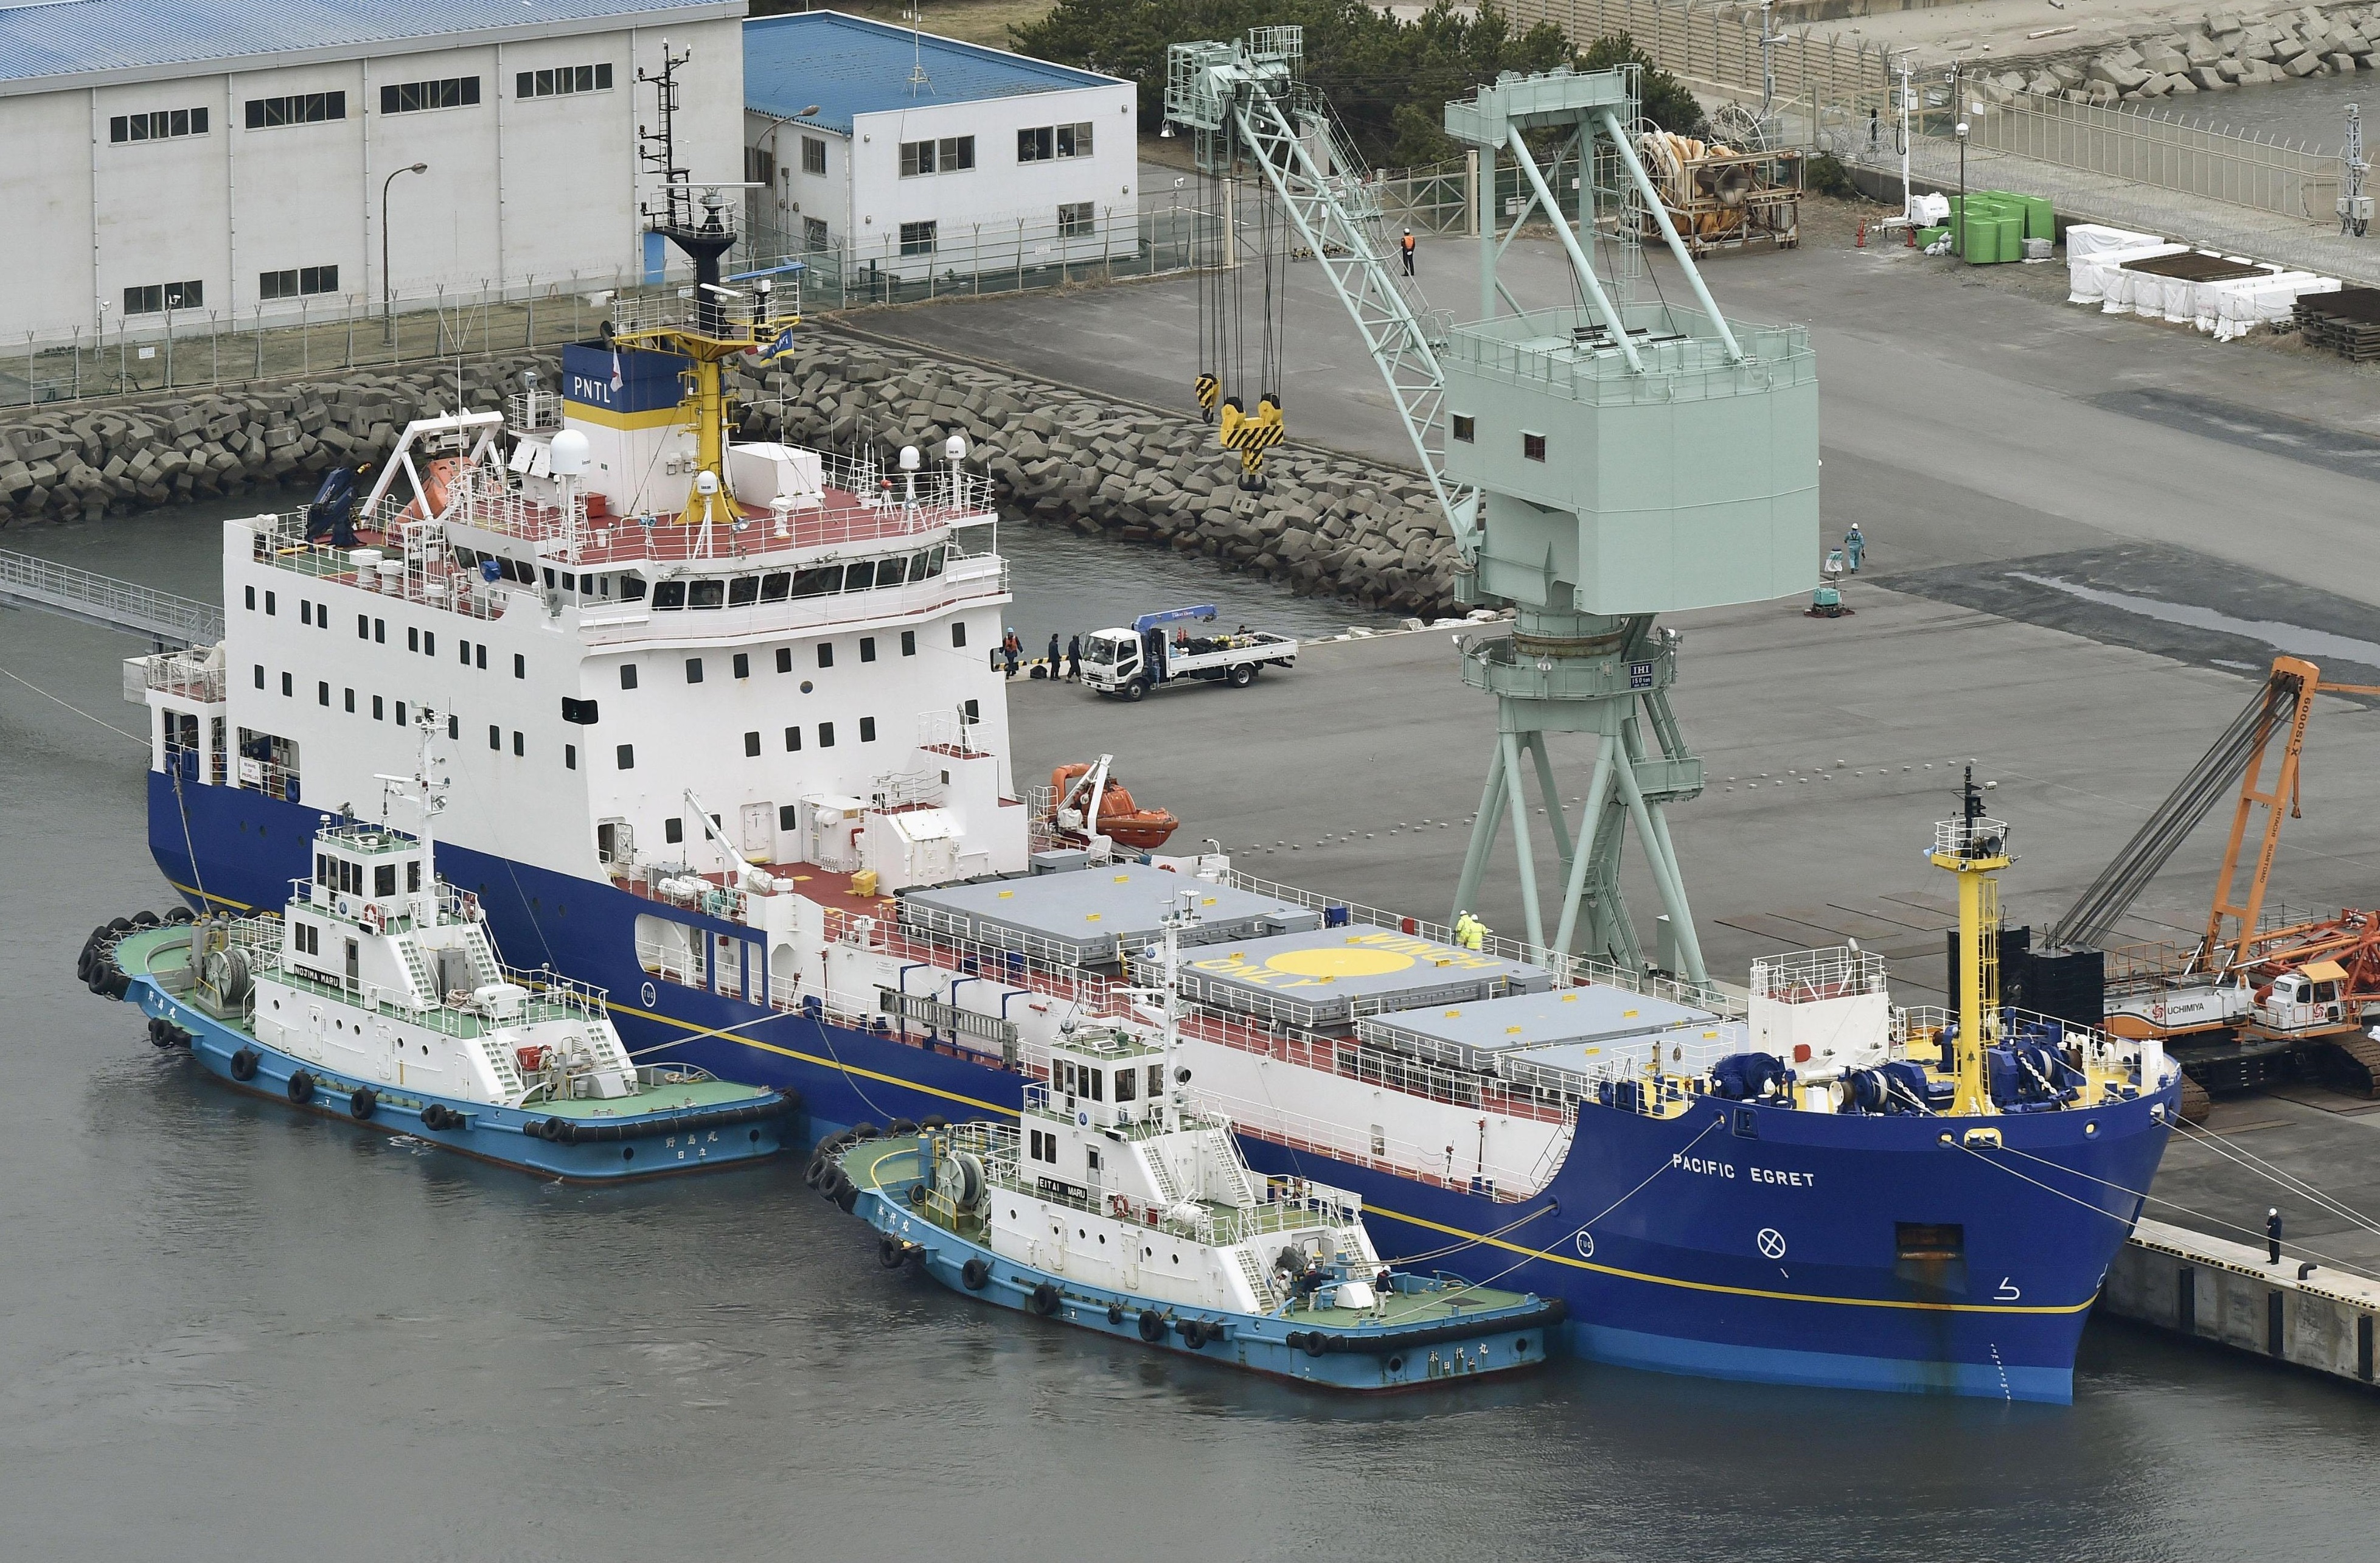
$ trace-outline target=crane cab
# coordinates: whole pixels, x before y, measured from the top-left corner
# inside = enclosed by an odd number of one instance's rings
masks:
[[[2277,975],[2259,1002],[2259,1019],[2268,1030],[2285,1033],[2333,1028],[2356,1024],[2355,1008],[2347,1001],[2345,970],[2335,962],[2322,961]]]

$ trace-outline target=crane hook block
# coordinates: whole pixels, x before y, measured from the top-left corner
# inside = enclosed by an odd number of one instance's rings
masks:
[[[1220,379],[1210,371],[1201,371],[1195,381],[1195,392],[1197,405],[1211,417],[1220,394]]]

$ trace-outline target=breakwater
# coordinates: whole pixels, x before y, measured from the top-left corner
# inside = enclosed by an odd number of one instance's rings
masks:
[[[729,374],[743,435],[892,455],[912,443],[934,465],[953,433],[967,441],[967,466],[990,475],[1005,510],[1040,523],[1208,558],[1309,595],[1336,596],[1387,611],[1428,617],[1452,611],[1455,554],[1426,481],[1416,472],[1293,445],[1270,452],[1261,492],[1238,489],[1238,461],[1197,418],[1118,405],[1092,394],[837,334],[814,331],[777,360],[737,364]],[[556,384],[554,355],[524,353],[512,359],[407,369],[356,369],[286,382],[159,393],[143,397],[22,409],[0,418],[0,526],[81,518],[309,482],[330,465],[384,457],[407,419],[459,406],[499,408],[526,369]]]

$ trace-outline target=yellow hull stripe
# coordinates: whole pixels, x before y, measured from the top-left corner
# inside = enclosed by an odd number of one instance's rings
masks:
[[[2071,1305],[2024,1305],[1930,1302],[1914,1301],[1835,1297],[1693,1281],[1600,1265],[1555,1252],[1546,1252],[1407,1215],[1367,1202],[1366,1207],[1397,1221],[1524,1255],[1625,1279],[1705,1292],[1816,1304],[1942,1312],[2022,1315],[2070,1315],[2089,1308],[2096,1295]]]
[[[679,1028],[697,1038],[713,1037],[832,1070],[1012,1118],[1020,1117],[1017,1109],[898,1077],[845,1064],[834,1059],[819,1056],[760,1040],[740,1033],[698,1026],[663,1014],[614,1002],[610,1004],[611,1010]],[[791,1021],[804,1018],[788,1012],[781,1018]]]
[[[2029,1305],[1932,1302],[1913,1301],[1834,1297],[1694,1281],[1600,1265],[1562,1254],[1538,1251],[1517,1243],[1404,1214],[1367,1201],[1367,1207],[1400,1222],[1512,1253],[1628,1280],[1705,1292],[1811,1304],[1933,1312],[2053,1315],[2070,1315],[2088,1309],[2096,1296],[2073,1304]],[[1017,1109],[855,1066],[715,1028],[704,1028],[655,1012],[615,1003],[612,1007],[621,1012],[674,1026],[698,1037],[717,1037],[754,1048],[1009,1117],[1020,1117]]]
[[[571,401],[565,403],[565,415],[568,418],[622,430],[655,429],[691,421],[688,413],[683,405],[635,413],[621,413],[591,404]]]
[[[195,887],[185,885],[168,878],[169,886],[187,894],[198,896],[203,901],[244,912],[252,912],[254,907],[249,903],[205,891]]]

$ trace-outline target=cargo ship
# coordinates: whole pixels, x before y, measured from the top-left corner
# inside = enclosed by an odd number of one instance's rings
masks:
[[[696,262],[693,287],[617,301],[601,337],[565,348],[561,386],[411,423],[356,515],[261,515],[224,524],[224,641],[133,660],[127,678],[150,712],[149,845],[192,908],[244,914],[282,905],[323,815],[374,797],[406,765],[418,712],[435,710],[453,774],[439,863],[511,957],[602,990],[629,1052],[799,1097],[801,1139],[929,1117],[1011,1121],[1052,1089],[1051,1051],[1073,1026],[1148,1024],[1148,951],[1178,890],[1196,892],[1179,992],[1182,1063],[1199,1109],[1226,1116],[1257,1173],[1309,1179],[1359,1196],[1384,1263],[1442,1267],[1562,1304],[1567,1350],[1642,1368],[1803,1384],[2066,1401],[2083,1320],[2162,1154],[2180,1077],[2160,1048],[2001,1007],[1992,888],[2008,836],[1973,801],[1937,827],[1931,854],[1962,893],[1961,1013],[1894,1005],[1878,959],[1852,948],[1781,954],[1755,965],[1747,995],[1467,933],[1244,874],[1218,853],[1175,858],[1035,840],[1054,806],[1013,774],[998,647],[1009,592],[992,493],[957,435],[878,455],[731,441],[722,365],[783,350],[799,322],[791,287],[720,276],[732,189],[674,185],[659,224]],[[1086,1163],[1035,1173],[1094,1199],[1104,1169]]]

